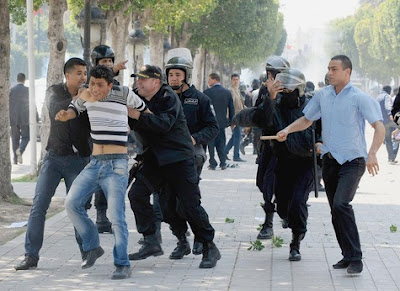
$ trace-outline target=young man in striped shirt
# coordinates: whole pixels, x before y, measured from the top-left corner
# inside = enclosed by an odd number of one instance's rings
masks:
[[[115,243],[113,252],[116,269],[111,278],[116,279],[128,278],[131,273],[127,250],[128,240],[128,230],[125,217],[125,197],[128,180],[128,166],[127,143],[128,125],[127,106],[134,108],[142,112],[150,112],[141,98],[127,87],[121,86],[113,86],[113,71],[105,66],[100,65],[93,68],[90,72],[89,88],[81,93],[79,98],[72,102],[67,110],[62,110],[55,116],[56,120],[65,121],[74,118],[81,112],[87,110],[91,127],[91,135],[93,142],[93,150],[91,160],[87,167],[83,170],[72,185],[65,203],[67,213],[82,239],[85,253],[82,264],[83,269],[91,267],[104,252],[100,245],[99,236],[96,226],[88,216],[84,207],[86,202],[95,191],[103,190],[108,202],[108,211],[112,226]]]

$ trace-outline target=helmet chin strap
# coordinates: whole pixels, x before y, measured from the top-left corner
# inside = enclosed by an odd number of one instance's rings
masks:
[[[185,83],[183,80],[181,85],[173,86],[170,87],[175,91],[181,90],[180,91],[182,92],[183,87],[185,84]]]

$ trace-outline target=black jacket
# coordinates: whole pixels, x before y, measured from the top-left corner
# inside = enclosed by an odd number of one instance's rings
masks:
[[[190,133],[195,140],[197,144],[207,145],[211,141],[216,137],[219,131],[219,127],[211,106],[211,102],[208,96],[203,93],[199,91],[192,85],[185,91],[179,96],[182,104],[187,123]]]
[[[142,113],[138,120],[128,118],[130,128],[135,131],[135,134],[143,146],[143,151],[151,150],[155,155],[160,166],[194,158],[194,149],[181,102],[175,92],[168,85],[163,84],[159,91],[153,97],[150,101],[142,98],[152,113]]]
[[[217,121],[220,129],[223,129],[227,127],[232,123],[232,119],[235,113],[235,111],[233,103],[233,99],[230,91],[219,84],[217,84],[212,87],[205,90],[204,92],[210,99],[212,104],[215,111]]]
[[[29,91],[28,87],[24,86],[24,85],[20,83],[11,88],[9,95],[9,104],[10,124],[11,126],[22,125],[29,125]]]
[[[88,156],[92,153],[89,145],[90,129],[90,123],[86,112],[84,112],[74,119],[70,120],[66,122],[56,121],[54,116],[62,109],[67,110],[70,103],[71,103],[72,97],[64,83],[49,86],[46,92],[46,98],[50,121],[50,133],[46,150],[62,156],[71,155],[74,153],[72,145],[76,148],[81,156]]]

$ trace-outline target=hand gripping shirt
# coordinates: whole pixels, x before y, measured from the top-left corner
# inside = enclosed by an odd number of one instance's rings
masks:
[[[377,101],[349,82],[337,95],[333,86],[328,86],[318,91],[309,102],[303,111],[304,117],[308,120],[314,121],[321,118],[322,126],[322,137],[323,145],[321,148],[322,152],[322,156],[328,152],[341,164],[359,157],[367,158],[367,150],[365,136],[365,120],[372,124],[378,121],[382,121],[382,116],[380,107]]]
[[[87,102],[79,99],[72,101],[69,107],[75,110],[77,114],[86,110],[87,110],[90,122],[92,139],[94,144],[112,144],[126,146],[128,138],[127,135],[129,130],[128,119],[128,113],[127,106],[134,108],[142,112],[147,108],[143,100],[127,87],[125,86],[113,86],[108,95],[104,99],[94,102]]]

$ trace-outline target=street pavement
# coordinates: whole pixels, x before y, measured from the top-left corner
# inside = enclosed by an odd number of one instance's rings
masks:
[[[24,234],[0,247],[0,290],[208,290],[400,290],[400,190],[400,165],[388,165],[386,149],[383,145],[378,153],[381,168],[379,174],[374,177],[365,172],[353,203],[362,243],[364,270],[360,275],[353,276],[347,275],[346,270],[334,270],[331,266],[342,258],[332,226],[329,207],[325,193],[320,193],[317,199],[311,191],[309,202],[308,232],[301,245],[302,261],[291,263],[288,259],[291,236],[290,229],[282,229],[279,217],[274,215],[274,235],[283,239],[282,247],[275,247],[270,240],[261,241],[265,247],[262,251],[248,250],[257,237],[259,224],[263,223],[264,216],[260,203],[263,197],[255,185],[256,165],[251,145],[246,148],[245,162],[237,168],[212,171],[205,165],[200,184],[203,205],[215,230],[215,242],[223,256],[214,269],[198,269],[201,256],[189,255],[180,260],[170,260],[168,256],[176,245],[176,240],[172,235],[167,224],[162,223],[163,249],[165,255],[132,262],[132,276],[128,279],[117,281],[109,279],[114,269],[112,256],[113,238],[111,234],[100,234],[101,246],[105,249],[105,253],[92,268],[82,270],[79,250],[76,244],[72,225],[64,210],[46,221],[44,241],[37,270],[15,271],[14,266],[24,258]],[[129,231],[129,253],[136,251],[141,247],[137,243],[141,236],[136,232],[135,219],[126,199],[126,212]],[[13,183],[16,193],[22,197],[32,199],[36,183]],[[12,172],[13,177],[29,173],[30,165],[13,165]],[[65,187],[61,183],[55,196],[61,198],[65,196]],[[371,127],[367,126],[368,145],[372,135]],[[95,220],[95,211],[92,207],[88,214]],[[399,226],[399,231],[391,233],[391,226]],[[29,149],[24,156],[29,162]],[[192,243],[194,238],[192,234],[188,239]],[[230,219],[233,223],[227,223],[226,218]]]

